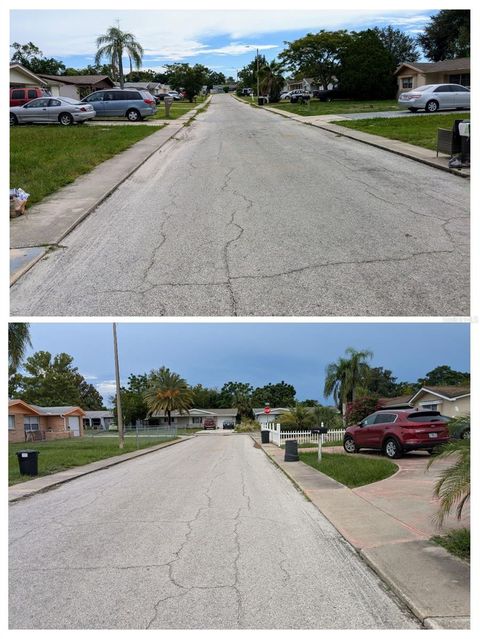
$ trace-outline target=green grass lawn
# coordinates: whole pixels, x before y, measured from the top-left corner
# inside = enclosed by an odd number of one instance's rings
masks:
[[[311,99],[308,104],[303,105],[296,103],[293,104],[287,101],[283,101],[271,104],[272,107],[288,112],[304,116],[332,115],[350,113],[358,113],[382,111],[398,111],[397,100],[368,100],[364,101],[354,100],[337,100],[330,102],[322,102],[316,99]]]
[[[462,529],[454,530],[443,536],[434,536],[430,540],[442,546],[452,554],[460,558],[469,562],[470,560],[470,530],[463,527]]]
[[[470,119],[470,114],[449,113],[440,115],[430,115],[410,116],[395,118],[376,118],[361,120],[336,122],[335,124],[348,128],[385,137],[391,139],[398,140],[433,150],[436,150],[437,128],[444,128],[451,129],[456,119]]]
[[[322,453],[322,460],[319,464],[316,452],[305,453],[300,453],[300,460],[348,487],[353,488],[379,481],[388,477],[395,473],[398,469],[397,465],[386,459],[377,459],[351,455],[331,453]]]
[[[118,437],[97,437],[85,436],[81,438],[43,442],[9,444],[9,485],[32,479],[32,477],[20,475],[18,467],[17,450],[39,450],[38,463],[39,476],[44,476],[70,468],[137,450],[137,443],[135,437],[126,437],[123,451],[118,448]],[[169,440],[160,438],[139,438],[138,447],[140,449],[156,445]]]
[[[31,125],[11,127],[10,132],[10,188],[20,187],[30,194],[28,205],[38,202],[48,195],[73,182],[77,177],[90,171],[96,166],[142,139],[158,131],[159,128],[139,124],[135,126],[78,126],[64,127],[53,125]]]

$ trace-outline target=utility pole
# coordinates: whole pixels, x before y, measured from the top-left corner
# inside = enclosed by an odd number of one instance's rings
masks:
[[[256,64],[257,74],[256,72],[257,78],[257,102],[258,104],[259,94],[260,96],[259,81],[259,54],[258,49],[257,47],[256,54]]]
[[[122,449],[124,448],[124,438],[123,419],[121,406],[120,383],[119,361],[118,356],[118,350],[117,337],[116,324],[114,321],[113,326],[113,334],[114,348],[115,366],[116,388],[116,397],[117,419],[117,423],[119,438],[119,448]]]

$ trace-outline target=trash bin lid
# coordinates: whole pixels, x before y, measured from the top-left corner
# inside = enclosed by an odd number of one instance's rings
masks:
[[[469,121],[465,121],[458,124],[459,135],[463,137],[470,137],[470,123]]]
[[[26,450],[21,450],[16,452],[17,457],[18,456],[26,454],[36,454],[38,455],[40,451],[34,450],[30,450],[24,449]]]

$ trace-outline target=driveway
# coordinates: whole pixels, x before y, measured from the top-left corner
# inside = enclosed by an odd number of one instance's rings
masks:
[[[321,514],[268,459],[248,435],[213,436],[205,435],[87,476],[10,505],[10,628],[131,628],[351,628],[360,629],[415,628],[419,626],[400,607],[366,565]]]
[[[469,315],[469,182],[400,156],[244,104],[227,95],[214,95],[209,109],[159,150],[52,251],[11,288],[11,314],[21,316],[243,316],[250,315],[317,316],[454,316]]]

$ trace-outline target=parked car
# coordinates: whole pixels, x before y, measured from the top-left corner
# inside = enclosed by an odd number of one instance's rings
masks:
[[[234,429],[235,427],[235,422],[230,420],[227,420],[223,422],[223,429]]]
[[[203,421],[203,429],[206,430],[211,429],[215,430],[216,428],[216,422],[214,418],[205,418]]]
[[[10,108],[10,126],[27,123],[57,123],[66,126],[76,123],[80,124],[95,117],[96,113],[93,107],[75,99],[64,97],[45,97],[35,99],[20,107],[16,107]]]
[[[170,96],[176,101],[177,101],[181,100],[184,96],[182,93],[182,95],[176,91],[169,91],[168,94]]]
[[[298,89],[291,92],[289,98],[291,103],[304,102],[310,100],[311,96],[309,92],[301,89]]]
[[[404,410],[380,410],[370,415],[356,425],[350,426],[346,429],[343,445],[346,453],[355,453],[362,449],[368,449],[381,450],[388,458],[396,458],[401,457],[403,453],[414,450],[425,450],[431,454],[434,448],[449,441],[448,418],[435,411],[406,409]]]
[[[154,97],[146,90],[127,89],[114,89],[97,91],[84,98],[82,102],[92,105],[96,113],[97,117],[126,117],[129,121],[134,122],[140,121],[144,118],[156,114],[156,102]]]
[[[10,107],[22,106],[32,100],[36,98],[52,96],[51,95],[50,91],[39,87],[29,87],[25,88],[10,88]]]
[[[399,108],[404,109],[406,108],[412,112],[416,112],[420,109],[424,109],[427,113],[433,113],[442,109],[470,109],[470,89],[461,85],[453,84],[431,84],[421,86],[399,95],[398,102]]]
[[[253,95],[253,89],[251,88],[243,88],[241,91],[242,95],[244,96],[248,96]]]

